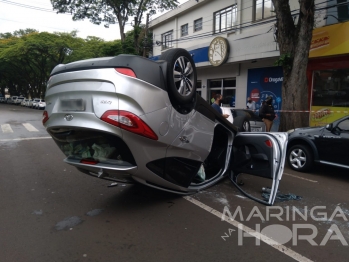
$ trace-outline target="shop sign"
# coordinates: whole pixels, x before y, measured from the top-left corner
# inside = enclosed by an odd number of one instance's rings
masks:
[[[310,48],[309,57],[312,58],[316,57],[329,56],[349,53],[349,22],[346,22],[314,29],[313,31],[313,35]]]
[[[311,106],[310,121],[310,126],[324,126],[337,120],[349,114],[349,107],[335,107],[329,106],[331,107],[321,106]]]

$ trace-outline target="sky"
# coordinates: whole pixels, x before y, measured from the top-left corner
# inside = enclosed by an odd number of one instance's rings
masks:
[[[67,14],[57,14],[52,10],[52,6],[50,0],[0,0],[0,33],[4,33],[8,32],[12,33],[17,30],[29,28],[38,30],[40,32],[46,31],[47,32],[66,32],[68,33],[74,30],[78,30],[78,37],[85,38],[88,36],[94,36],[99,37],[107,41],[110,41],[120,39],[119,28],[117,24],[112,25],[108,28],[104,28],[103,24],[99,25],[94,25],[87,19],[83,21],[73,21],[71,15]],[[126,27],[125,32],[132,30],[131,23],[131,19]],[[181,4],[189,0],[178,0]]]

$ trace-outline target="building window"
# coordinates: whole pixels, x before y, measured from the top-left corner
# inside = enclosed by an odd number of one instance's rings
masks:
[[[186,25],[182,25],[181,28],[181,35],[182,37],[188,35],[188,24],[184,24]]]
[[[272,0],[253,0],[254,6],[254,20],[258,20],[267,18],[273,16],[274,16],[274,8],[272,2]]]
[[[214,14],[214,22],[215,20],[214,27],[214,32],[217,33],[225,31],[230,30],[236,25],[237,17],[237,5],[233,5],[233,6],[226,8],[215,13]]]
[[[163,34],[162,35],[162,50],[163,50],[173,47],[173,32],[172,30],[167,32]]]
[[[337,0],[337,4],[339,4],[338,8],[337,6],[338,14],[338,18],[340,21],[344,21],[349,20],[349,9],[348,4],[343,4],[348,2],[346,1],[348,0]]]
[[[208,87],[209,85],[208,91],[209,93],[208,102],[212,104],[214,101],[214,95],[219,94],[223,95],[223,101],[222,99],[221,104],[222,106],[231,107],[235,107],[236,86],[236,79],[234,78],[229,78],[227,79],[220,79],[208,80]]]
[[[202,18],[198,19],[194,21],[194,32],[202,30]]]
[[[328,69],[324,70],[314,71],[313,83],[312,106],[327,107],[327,111],[329,107],[349,107],[349,68],[343,68],[341,69]],[[323,114],[320,118],[324,118],[329,115]],[[314,119],[315,122],[321,119]],[[329,114],[331,112],[324,112]]]

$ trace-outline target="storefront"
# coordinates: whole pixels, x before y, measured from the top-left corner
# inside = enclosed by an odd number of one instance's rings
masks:
[[[349,114],[349,22],[319,28],[314,30],[312,42],[310,49],[309,62],[307,72],[309,83],[310,110],[311,110],[309,122],[311,126],[323,126]]]
[[[273,105],[275,112],[281,110],[282,105],[282,101],[281,97],[282,93],[283,73],[282,67],[265,67],[261,68],[248,69],[247,88],[247,97],[249,97],[255,102],[257,113],[262,106],[262,102],[267,99],[266,98],[270,96],[273,98]],[[271,131],[277,132],[280,124],[280,119],[278,113],[276,113],[276,118],[275,117],[273,125]]]

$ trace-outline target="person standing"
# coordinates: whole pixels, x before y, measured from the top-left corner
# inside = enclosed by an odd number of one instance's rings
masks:
[[[224,97],[220,94],[216,94],[214,97],[215,100],[213,104],[212,105],[213,108],[220,114],[225,118],[227,118],[230,116],[227,114],[223,114],[222,110],[220,106],[220,103],[223,98]]]
[[[274,107],[273,109],[272,102],[273,100],[271,96],[270,96],[266,98],[265,103],[262,107],[259,114],[266,126],[266,132],[270,132],[270,131],[272,127],[275,116]]]
[[[247,109],[254,111],[256,110],[256,106],[254,101],[249,97],[247,98],[247,102],[246,106],[247,104]]]

